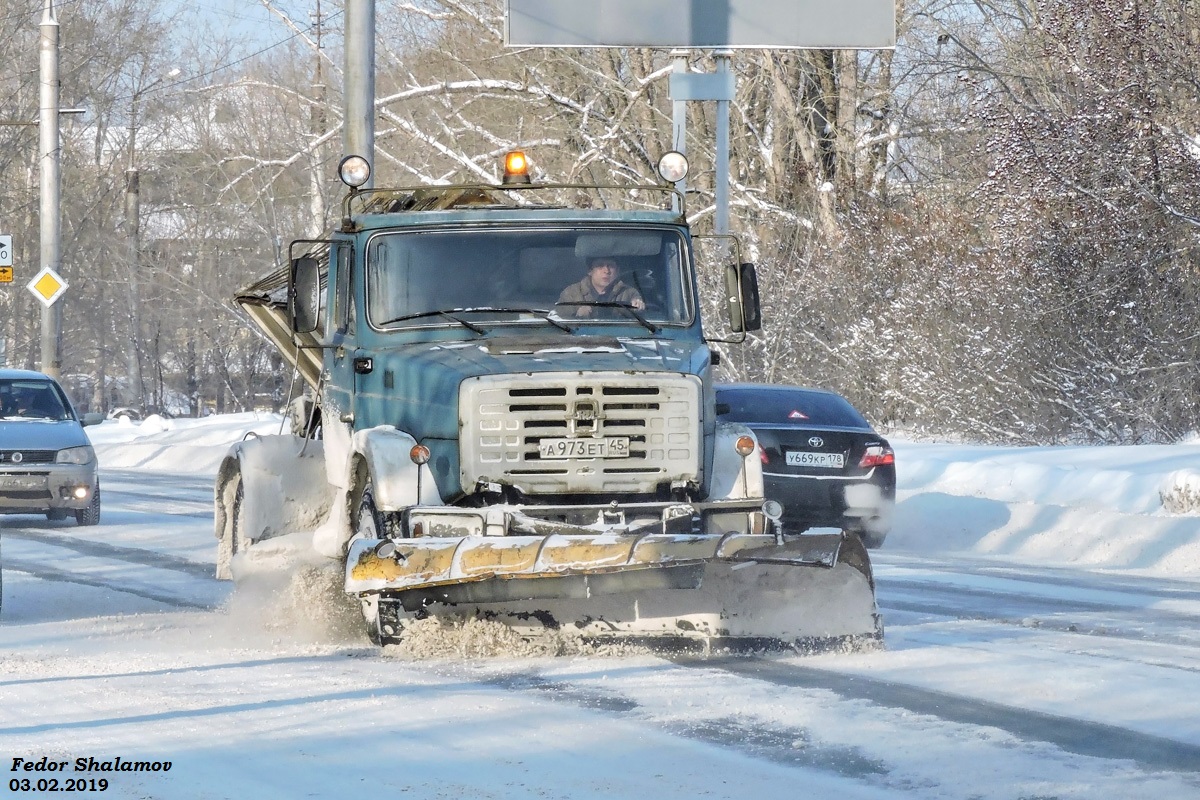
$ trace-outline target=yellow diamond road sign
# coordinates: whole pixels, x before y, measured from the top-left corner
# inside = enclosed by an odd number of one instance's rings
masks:
[[[48,267],[42,269],[27,285],[28,289],[48,308],[69,288],[67,282]]]

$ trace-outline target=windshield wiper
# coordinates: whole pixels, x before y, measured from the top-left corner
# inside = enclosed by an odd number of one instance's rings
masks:
[[[658,333],[660,328],[647,320],[641,313],[630,304],[608,301],[561,301],[557,305],[580,306],[608,308],[618,308],[628,312],[632,316],[652,334]],[[578,319],[588,320],[591,318],[575,318]]]
[[[389,319],[376,324],[384,326],[404,321],[434,316],[438,316],[448,319],[481,335],[486,334],[486,329],[455,316],[453,314],[477,310],[464,308],[456,308],[447,310],[434,310],[405,315]]]
[[[474,309],[469,309],[473,311],[487,311],[503,313],[524,313],[540,315],[545,321],[564,331],[573,333],[574,329],[564,323],[553,315],[552,311],[547,309],[537,308],[499,307],[481,307]]]
[[[467,321],[451,315],[453,314],[472,313],[525,313],[538,315],[545,321],[566,332],[573,333],[574,329],[554,317],[550,310],[538,308],[480,306],[468,308],[456,308],[448,310],[436,310],[407,315],[391,319],[378,324],[387,325],[407,320],[431,316],[441,316],[446,317],[481,334],[486,333],[484,329]]]

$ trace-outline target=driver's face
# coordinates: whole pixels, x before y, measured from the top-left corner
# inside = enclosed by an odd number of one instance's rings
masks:
[[[593,263],[589,270],[589,275],[592,285],[598,292],[603,293],[614,283],[618,275],[618,269],[616,263],[610,260],[603,260]]]

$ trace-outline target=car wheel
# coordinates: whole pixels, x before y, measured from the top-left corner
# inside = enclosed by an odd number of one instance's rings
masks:
[[[860,538],[864,546],[870,550],[882,548],[887,535],[887,531],[871,530],[859,530],[855,532]]]
[[[98,524],[100,520],[101,506],[101,498],[99,485],[97,485],[93,494],[92,500],[86,508],[75,510],[76,523],[81,526],[93,526]]]

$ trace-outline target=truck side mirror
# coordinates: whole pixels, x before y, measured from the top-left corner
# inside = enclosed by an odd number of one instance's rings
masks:
[[[727,265],[725,275],[725,284],[730,327],[737,334],[761,329],[761,311],[756,269],[753,263]]]
[[[304,256],[292,260],[289,280],[288,301],[288,313],[293,331],[297,333],[309,333],[317,329],[321,297],[320,265],[318,259],[310,256]]]

